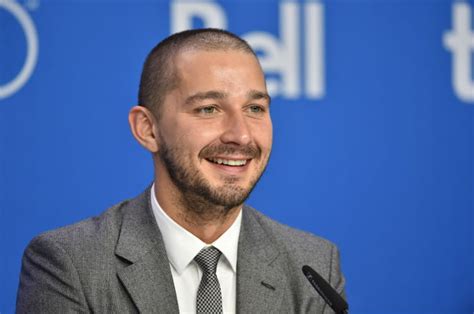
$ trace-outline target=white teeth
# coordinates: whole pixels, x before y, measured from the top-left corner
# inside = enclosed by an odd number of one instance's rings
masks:
[[[216,163],[221,164],[233,166],[242,166],[246,164],[247,162],[247,160],[228,160],[217,158],[210,158],[210,160]]]

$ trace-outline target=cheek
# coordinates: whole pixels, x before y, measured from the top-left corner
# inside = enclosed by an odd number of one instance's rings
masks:
[[[196,158],[199,153],[202,149],[210,144],[215,142],[216,138],[218,138],[216,130],[210,126],[206,127],[198,126],[188,123],[188,127],[181,129],[180,132],[175,134],[175,143],[177,146],[176,148],[184,152],[190,156],[188,157]]]
[[[206,145],[211,142],[218,138],[222,130],[222,123],[221,119],[209,120],[202,120],[188,119],[183,125],[182,132],[182,136],[192,139],[196,142]]]
[[[272,146],[273,137],[273,133],[271,120],[267,121],[267,122],[256,125],[254,129],[254,138],[257,143],[265,150],[271,150]]]
[[[160,132],[167,141],[176,143],[181,146],[180,149],[181,149],[198,144],[213,136],[213,131],[216,128],[191,118],[185,113],[179,113],[171,116],[160,124]]]

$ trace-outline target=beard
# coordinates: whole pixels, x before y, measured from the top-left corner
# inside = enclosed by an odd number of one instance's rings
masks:
[[[223,184],[214,188],[198,168],[191,163],[179,149],[168,146],[161,136],[160,143],[161,141],[159,156],[169,175],[172,181],[179,191],[179,198],[177,201],[186,209],[188,213],[195,214],[202,219],[207,220],[213,220],[219,218],[224,218],[230,211],[243,203],[248,197],[263,173],[267,163],[268,157],[246,187],[242,187],[237,183],[239,179],[235,176],[229,175],[220,177]],[[263,157],[260,149],[254,145],[241,146],[226,144],[220,145],[215,145],[207,146],[200,151],[199,156],[201,160],[217,155],[222,156],[233,154],[238,154],[244,156],[248,159],[257,160]]]

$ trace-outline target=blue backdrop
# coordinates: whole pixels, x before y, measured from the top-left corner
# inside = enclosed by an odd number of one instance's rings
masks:
[[[247,38],[259,52],[273,97],[272,112],[275,130],[273,154],[267,171],[248,202],[276,220],[327,237],[340,247],[343,270],[347,279],[347,292],[352,313],[472,313],[474,309],[473,163],[474,121],[474,1],[409,0],[259,1],[116,1],[0,0],[0,313],[13,313],[22,252],[30,239],[36,234],[98,214],[111,205],[141,192],[152,180],[152,159],[133,139],[127,124],[128,109],[135,104],[141,66],[148,51],[159,41],[174,31],[189,27],[213,26],[226,28]]]

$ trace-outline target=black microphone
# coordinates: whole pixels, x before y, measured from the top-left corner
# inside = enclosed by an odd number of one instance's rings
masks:
[[[329,306],[333,309],[336,314],[348,314],[348,305],[346,301],[339,295],[335,289],[314,270],[306,265],[302,267],[303,273],[312,285]]]

